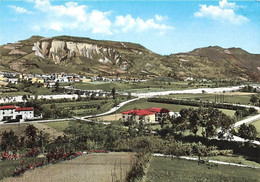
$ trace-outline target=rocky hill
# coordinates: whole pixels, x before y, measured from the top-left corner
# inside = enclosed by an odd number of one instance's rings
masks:
[[[162,56],[152,52],[141,45],[125,42],[103,41],[93,40],[88,38],[61,36],[50,38],[46,38],[38,36],[33,36],[31,38],[14,43],[0,46],[0,70],[5,71],[14,71],[30,73],[72,72],[77,73],[83,73],[89,75],[98,75],[134,77],[147,77],[168,76],[177,78],[190,76],[202,78],[222,78],[245,79],[260,79],[260,54],[251,54],[241,49],[237,48],[224,49],[220,47],[215,47],[199,48],[187,53],[183,53],[166,56]]]

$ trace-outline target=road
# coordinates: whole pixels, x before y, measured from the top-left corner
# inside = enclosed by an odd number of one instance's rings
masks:
[[[209,160],[210,163],[214,163],[218,164],[229,165],[243,167],[252,168],[259,169],[259,167],[255,167],[246,165],[233,163],[220,161],[214,160]],[[151,154],[154,156],[159,157],[167,157],[176,158],[178,157],[173,155],[168,155],[157,153],[153,153],[155,154]],[[189,160],[198,161],[198,158],[196,157],[183,156],[179,156],[178,158]]]

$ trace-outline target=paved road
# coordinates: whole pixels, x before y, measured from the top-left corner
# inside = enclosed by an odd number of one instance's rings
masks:
[[[260,114],[259,114],[257,115],[256,115],[252,117],[246,119],[236,122],[234,126],[235,128],[238,127],[243,124],[248,124],[257,120],[260,120]]]
[[[259,169],[259,167],[255,167],[241,164],[232,163],[220,161],[214,160],[209,160],[210,163],[214,163],[218,164],[229,165],[242,167],[253,168]],[[155,156],[162,157],[171,157],[176,158],[176,156],[172,155],[166,155],[158,153],[155,153],[151,155]],[[179,158],[189,160],[198,161],[198,158],[194,157],[182,156],[177,157]]]

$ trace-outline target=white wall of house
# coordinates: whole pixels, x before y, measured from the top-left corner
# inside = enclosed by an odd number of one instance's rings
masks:
[[[15,111],[15,109],[3,109],[5,110],[0,110],[0,121],[6,121],[7,117],[9,119],[16,119],[17,116],[21,116],[21,119],[25,120],[28,119],[33,119],[34,117],[34,112],[33,110],[25,111]]]

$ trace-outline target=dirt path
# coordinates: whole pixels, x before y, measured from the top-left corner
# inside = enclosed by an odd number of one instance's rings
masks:
[[[3,182],[56,182],[109,182],[115,181],[115,179],[124,179],[127,173],[130,169],[133,156],[133,153],[110,153],[106,154],[95,154],[85,155],[77,158],[70,161],[66,161],[56,164],[36,169],[26,173],[19,177],[12,177],[4,179]],[[113,173],[115,175],[112,177]]]

